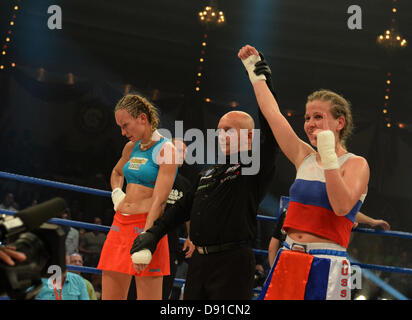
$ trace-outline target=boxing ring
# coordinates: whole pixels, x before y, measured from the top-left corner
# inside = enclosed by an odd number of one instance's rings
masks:
[[[396,299],[401,300],[409,300],[408,298],[374,274],[371,270],[377,271],[398,273],[403,274],[412,275],[412,268],[405,268],[392,266],[369,264],[360,263],[350,256],[351,265],[358,266],[362,269],[362,275],[376,285],[380,287]],[[111,192],[107,191],[65,183],[42,179],[0,171],[0,178],[13,180],[25,183],[35,184],[48,187],[89,194],[97,196],[107,197],[111,197]],[[65,219],[53,218],[47,222],[54,224],[104,232],[108,232],[110,227],[106,226]],[[353,232],[408,239],[412,239],[412,233],[397,231],[387,231],[364,228],[354,228]],[[87,273],[101,274],[101,270],[95,268],[83,266],[67,265],[67,270],[71,271]],[[276,222],[278,218],[267,216],[257,215],[257,219],[272,222]],[[253,249],[255,254],[267,256],[268,251],[260,249]],[[0,214],[14,215],[16,212],[0,209]],[[184,285],[186,279],[181,279],[175,278],[175,284]],[[186,240],[180,237],[179,241],[182,243]],[[256,294],[260,292],[260,289],[255,289]],[[279,209],[282,210],[282,201]]]

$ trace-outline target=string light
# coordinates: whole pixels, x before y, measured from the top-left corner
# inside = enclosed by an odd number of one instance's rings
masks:
[[[397,27],[397,14],[399,13],[399,9],[397,5],[397,0],[392,0],[393,4],[391,10],[391,23],[390,27],[385,30],[383,34],[378,35],[377,40],[378,45],[388,51],[394,51],[403,48],[407,46],[407,40],[398,32]],[[384,106],[382,109],[382,113],[384,118],[385,124],[387,128],[392,128],[390,106],[391,96],[390,98],[391,90],[389,86],[393,84],[392,73],[387,71],[386,76],[385,83]],[[393,126],[403,129],[405,125],[400,123],[398,124]]]
[[[13,32],[11,28],[15,26],[16,21],[15,23],[16,16],[17,18],[16,12],[20,9],[18,5],[14,5],[13,8],[12,18],[9,22],[10,28],[7,32],[7,36],[4,39],[5,44],[3,44],[0,58],[3,60],[7,59],[7,54],[9,50],[5,50],[8,49],[8,45],[12,42],[11,34],[12,36]],[[7,65],[12,67],[10,68],[15,68],[17,64],[13,61],[8,60],[10,61],[9,62],[3,61],[1,61],[0,70],[5,70]],[[20,2],[20,0],[17,1]]]
[[[206,58],[206,49],[208,46],[208,31],[224,24],[225,22],[225,17],[223,11],[217,9],[217,5],[215,0],[211,0],[210,4],[206,6],[203,10],[199,11],[197,14],[200,24],[205,27],[205,31],[202,38],[201,43],[200,57],[199,59],[200,65],[199,65],[196,73],[195,88],[195,92],[200,92],[200,87],[201,79],[205,78],[204,66]],[[211,98],[205,98],[205,102],[211,102]]]

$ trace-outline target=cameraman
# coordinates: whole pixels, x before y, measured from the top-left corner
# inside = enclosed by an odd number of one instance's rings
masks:
[[[13,267],[16,263],[12,260],[14,259],[21,262],[22,261],[26,260],[26,255],[23,253],[16,251],[15,252],[16,248],[7,246],[0,246],[0,261],[2,261],[8,265]]]

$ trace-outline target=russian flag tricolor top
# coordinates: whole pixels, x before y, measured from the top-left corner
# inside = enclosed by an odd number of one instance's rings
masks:
[[[315,234],[330,240],[346,248],[348,245],[352,227],[356,216],[367,194],[362,194],[359,200],[348,214],[344,216],[338,216],[334,213],[329,201],[326,189],[324,171],[316,160],[316,154],[314,153],[306,157],[298,169],[296,179],[290,188],[289,201],[289,205],[283,227],[286,232],[291,228]],[[355,155],[351,153],[347,153],[338,158],[340,167],[348,159]]]

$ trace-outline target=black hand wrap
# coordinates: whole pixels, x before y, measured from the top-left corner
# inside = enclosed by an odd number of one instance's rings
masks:
[[[272,93],[276,99],[277,99],[274,88],[273,87],[271,75],[272,73],[270,68],[267,62],[264,57],[263,53],[259,52],[259,53],[261,60],[255,64],[254,74],[259,75],[264,74],[266,78],[266,82],[269,89]]]
[[[145,232],[137,236],[134,241],[131,249],[130,252],[131,255],[136,252],[146,249],[150,250],[152,254],[153,255],[156,249],[158,241],[156,237],[149,229]]]

